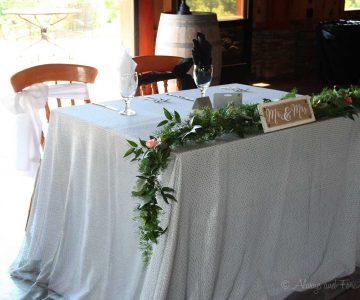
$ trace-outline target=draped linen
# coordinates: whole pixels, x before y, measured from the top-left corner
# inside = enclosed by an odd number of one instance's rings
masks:
[[[168,230],[155,247],[148,268],[144,268],[138,246],[137,225],[133,219],[137,200],[131,197],[131,191],[136,179],[137,165],[122,157],[128,147],[126,139],[144,138],[154,130],[161,119],[162,105],[171,111],[176,110],[185,118],[191,108],[193,102],[175,98],[161,105],[139,96],[131,103],[138,115],[128,118],[101,107],[88,105],[56,110],[52,115],[45,151],[33,197],[33,208],[21,251],[11,269],[12,276],[34,282],[28,296],[42,294],[41,299],[69,299],[84,300],[115,299],[282,299],[294,291],[352,273],[360,257],[359,244],[360,232],[358,227],[360,183],[360,121],[341,118],[328,120],[243,139],[228,136],[202,146],[189,146],[175,151],[169,166],[162,176],[163,183],[176,189],[177,202],[164,206],[163,226],[168,226]],[[253,102],[257,99],[281,97],[283,92],[231,84],[231,87],[250,88],[243,96],[243,103]],[[199,91],[182,91],[183,96],[195,97]],[[209,94],[224,91],[217,87],[210,87]],[[123,103],[112,101],[111,106],[123,107]]]

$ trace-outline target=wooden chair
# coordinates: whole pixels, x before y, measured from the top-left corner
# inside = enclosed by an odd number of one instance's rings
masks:
[[[61,82],[72,83],[94,83],[98,72],[96,68],[89,66],[70,64],[45,64],[31,67],[20,71],[13,75],[10,80],[13,88],[15,92],[20,92],[34,84],[41,83],[48,83],[57,84]],[[47,101],[44,108],[47,122],[49,122],[51,106]],[[32,196],[30,203],[25,229],[27,227],[32,206]],[[59,107],[63,106],[62,100],[57,97],[55,106]],[[44,134],[42,131],[40,144],[43,148],[45,141]],[[75,100],[67,100],[72,106],[76,104]],[[84,103],[91,103],[90,99],[84,99]]]
[[[164,91],[168,93],[168,79],[176,79],[176,90],[181,90],[181,83],[179,79],[174,77],[173,72],[176,66],[183,61],[183,57],[172,56],[150,55],[148,56],[137,56],[132,59],[137,63],[136,71],[139,76],[139,88],[138,95],[156,94],[159,92],[158,87],[158,82],[162,81],[164,86]]]
[[[13,88],[15,92],[20,92],[33,84],[50,82],[56,84],[60,82],[64,82],[71,83],[75,82],[80,83],[94,83],[98,72],[96,68],[90,66],[71,64],[44,64],[31,67],[20,71],[13,75],[10,80]],[[49,121],[50,115],[50,104],[46,101],[45,108],[46,120]],[[62,107],[63,105],[61,98],[57,98],[56,103],[57,107]],[[42,132],[41,141],[41,146],[44,147],[44,135]],[[75,100],[71,98],[70,105],[75,105]],[[90,99],[84,99],[84,103],[91,103]]]

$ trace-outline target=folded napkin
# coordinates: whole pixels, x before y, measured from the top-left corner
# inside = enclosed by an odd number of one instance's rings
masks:
[[[191,75],[187,74],[187,73],[193,65],[193,61],[192,58],[183,58],[174,68],[171,72],[157,72],[157,71],[146,73],[139,75],[139,85],[149,84],[155,82],[174,79],[179,79],[181,83],[181,90],[192,89],[196,88],[196,86]]]
[[[192,52],[193,57],[194,65],[204,66],[208,66],[212,64],[212,59],[211,52],[212,48],[211,44],[207,41],[204,34],[198,31],[196,39],[193,39],[193,44],[194,46]]]
[[[137,64],[135,62],[130,55],[128,49],[126,49],[122,48],[120,54],[120,60],[118,69],[120,74],[131,74],[135,72]]]

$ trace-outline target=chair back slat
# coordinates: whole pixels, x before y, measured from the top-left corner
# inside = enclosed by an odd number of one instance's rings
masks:
[[[139,76],[149,73],[154,72],[172,72],[177,64],[179,64],[183,59],[182,57],[174,56],[152,55],[147,56],[137,56],[132,59],[137,63],[136,72],[138,72]],[[152,82],[147,84],[140,84],[138,94],[142,95],[151,94],[157,94],[159,91],[158,86],[158,82]],[[168,93],[168,80],[162,80],[164,87],[164,91]],[[179,79],[176,79],[176,89],[179,90],[181,85]]]

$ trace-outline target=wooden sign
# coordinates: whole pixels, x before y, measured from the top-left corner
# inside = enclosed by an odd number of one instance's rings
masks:
[[[308,123],[316,121],[315,119],[309,96],[302,96],[294,98],[283,100],[275,101],[277,102],[263,103],[258,105],[258,109],[260,113],[261,120],[264,132],[269,132],[278,130],[299,125]]]

